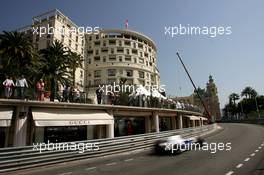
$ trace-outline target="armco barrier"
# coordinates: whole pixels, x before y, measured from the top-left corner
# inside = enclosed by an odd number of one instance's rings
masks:
[[[49,151],[47,150],[40,153],[38,150],[33,150],[34,146],[16,147],[4,148],[0,149],[0,173],[30,168],[53,164],[85,159],[94,158],[121,153],[137,150],[149,148],[153,146],[157,140],[170,136],[175,135],[180,135],[185,138],[200,136],[205,134],[211,131],[216,128],[216,124],[199,127],[189,128],[174,130],[166,131],[157,133],[139,134],[141,135],[126,136],[109,139],[100,139],[83,141],[73,142],[79,144],[94,143],[98,143],[99,149],[98,151],[85,151],[82,153],[77,152],[79,151],[63,150]]]

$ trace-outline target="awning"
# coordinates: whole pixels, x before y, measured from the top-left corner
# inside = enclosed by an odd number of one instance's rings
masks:
[[[199,117],[203,120],[208,120],[208,119],[204,117]]]
[[[188,116],[190,120],[200,120],[200,117],[194,116]]]
[[[0,108],[0,127],[9,127],[11,125],[11,121],[13,113],[13,108]]]
[[[35,123],[35,126],[73,126],[94,125],[105,125],[114,124],[114,120],[112,116],[107,113],[107,112],[99,110],[93,110],[71,109],[53,109],[34,108],[32,111],[33,119]]]

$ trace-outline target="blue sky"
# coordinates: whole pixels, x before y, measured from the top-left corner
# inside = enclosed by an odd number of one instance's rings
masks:
[[[39,1],[31,0],[6,0],[1,1],[0,14],[0,31],[15,29],[31,23],[32,16],[56,8],[72,19],[77,25],[84,26],[98,26],[102,28],[124,28],[124,22],[127,18],[129,22],[129,29],[135,30],[144,33],[155,41],[158,49],[158,65],[161,76],[161,83],[165,85],[169,95],[180,96],[190,95],[193,91],[191,84],[187,77],[176,56],[176,51],[179,51],[197,86],[205,87],[207,81],[210,74],[214,77],[219,92],[220,102],[222,107],[228,101],[227,98],[230,93],[235,92],[240,93],[245,86],[251,86],[257,90],[259,94],[263,94],[264,81],[263,80],[264,71],[263,67],[264,63],[263,55],[264,47],[264,25],[263,21],[264,17],[264,1],[258,0],[232,0],[234,1],[226,0],[219,1],[213,0],[164,0],[160,1],[148,0],[71,0],[66,0],[62,1],[54,0]],[[179,36],[172,38],[164,34],[165,31],[164,26],[177,26],[180,24],[194,26],[224,26],[222,27],[232,26],[232,35],[224,35],[213,38],[203,35],[189,35]]]

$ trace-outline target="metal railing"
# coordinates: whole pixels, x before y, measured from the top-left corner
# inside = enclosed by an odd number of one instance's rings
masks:
[[[148,149],[154,146],[157,140],[165,138],[174,135],[180,135],[184,138],[195,137],[202,136],[215,129],[216,125],[208,125],[199,127],[189,128],[167,131],[156,133],[152,133],[129,136],[125,136],[113,138],[90,140],[74,142],[76,144],[80,144],[98,143],[99,150],[89,151],[84,151],[82,154],[75,150],[44,150],[44,145],[41,153],[39,150],[34,149],[34,146],[14,147],[4,148],[0,149],[0,173],[37,167],[41,166],[67,162],[76,160],[80,160],[94,158],[128,152],[145,149]],[[71,142],[67,142],[70,144]]]

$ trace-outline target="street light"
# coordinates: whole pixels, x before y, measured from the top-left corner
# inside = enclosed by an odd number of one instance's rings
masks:
[[[55,91],[54,96],[54,100],[56,100],[57,96],[57,77],[59,73],[58,69],[57,71],[56,69],[55,74],[56,75],[54,79],[55,83],[54,81],[55,89],[54,87]]]

